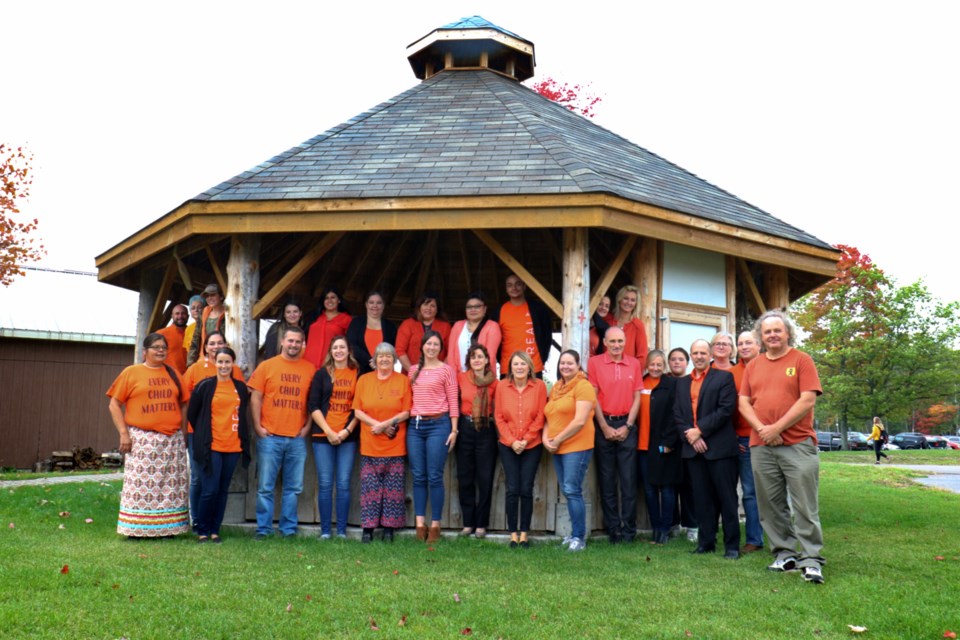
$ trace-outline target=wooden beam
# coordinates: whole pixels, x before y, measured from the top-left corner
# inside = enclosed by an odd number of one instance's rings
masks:
[[[375,250],[381,250],[378,241],[381,236],[382,232],[375,232],[368,238],[364,237],[365,248],[361,256],[355,256],[355,264],[352,272],[342,285],[342,290],[345,295],[351,288],[362,267],[364,267],[371,254]],[[377,286],[376,282],[372,284],[367,283],[366,288],[368,289],[372,286]]]
[[[207,244],[204,248],[212,269],[213,273],[222,292],[226,292],[227,280],[224,276],[223,272],[219,266],[210,244]]]
[[[249,378],[255,368],[258,348],[258,323],[254,308],[259,288],[259,268],[260,236],[246,234],[234,236],[231,240],[230,253],[227,265],[227,286],[225,290],[226,323],[225,330],[227,340],[233,347],[237,355],[237,364],[244,373],[245,378]]]
[[[572,228],[563,230],[563,254],[564,258],[562,324],[562,343],[564,349],[573,349],[583,356],[589,355],[589,326],[590,282],[587,232],[587,228]],[[587,357],[582,357],[581,364],[586,365]]]
[[[316,240],[312,235],[303,235],[285,250],[281,251],[272,251],[267,247],[262,247],[262,251],[269,253],[279,254],[267,272],[261,274],[261,287],[271,287],[278,281],[293,262],[306,251],[309,246]],[[268,267],[262,259],[261,264],[261,272]]]
[[[625,240],[618,253],[608,265],[597,282],[590,297],[589,312],[591,316],[595,313],[601,299],[605,295],[607,290],[622,267],[626,259],[636,243],[637,237],[630,234]]]
[[[766,265],[764,275],[764,299],[768,309],[780,309],[785,310],[790,303],[789,294],[788,276],[786,268],[780,266],[770,265]]]
[[[326,234],[314,244],[300,260],[252,307],[253,318],[257,319],[278,300],[291,285],[300,278],[311,268],[344,236],[344,232],[335,232]]]
[[[743,284],[745,293],[745,297],[749,304],[753,313],[757,316],[761,315],[766,312],[766,306],[750,270],[745,260],[741,258],[736,259],[737,269],[740,275],[740,279]]]
[[[157,292],[157,296],[154,302],[150,317],[148,324],[148,333],[156,329],[161,328],[160,323],[170,290],[177,272],[177,263],[175,259],[170,259],[163,277]]]
[[[641,242],[640,249],[634,256],[634,269],[633,280],[639,288],[639,316],[647,332],[648,342],[651,348],[657,344],[659,323],[658,305],[660,297],[660,269],[659,242],[652,238],[645,237]]]
[[[564,308],[558,300],[518,261],[498,242],[485,230],[473,229],[473,233],[514,273],[520,277],[530,290],[534,292],[547,307],[560,318],[564,318]],[[586,237],[586,229],[583,230],[584,242]],[[567,249],[565,245],[564,250],[565,256]]]
[[[424,258],[420,264],[420,269],[413,294],[411,297],[415,299],[426,288],[426,284],[429,277],[430,271],[435,255],[439,232],[434,230],[428,233],[427,241],[424,250]]]
[[[471,284],[469,269],[469,262],[465,237],[462,230],[457,230],[457,238],[460,249],[464,276],[465,280],[465,289],[468,293],[474,290]]]

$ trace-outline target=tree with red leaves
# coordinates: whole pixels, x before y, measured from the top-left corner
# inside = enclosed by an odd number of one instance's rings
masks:
[[[20,213],[19,202],[27,198],[32,181],[30,166],[33,158],[22,146],[15,149],[4,144],[0,144],[0,285],[9,286],[15,277],[24,274],[21,267],[24,263],[38,260],[45,253],[43,245],[30,236],[35,232],[38,224],[37,220],[19,221],[16,216]]]
[[[584,86],[579,84],[570,85],[567,81],[562,83],[549,76],[542,80],[532,83],[531,88],[537,93],[565,107],[570,110],[592,119],[595,115],[594,108],[601,102],[602,98],[591,93],[589,85]]]
[[[957,372],[958,354],[954,349],[960,330],[957,319],[958,303],[945,304],[933,297],[922,281],[900,287],[865,255],[853,246],[839,245],[841,253],[835,278],[795,303],[795,316],[805,335],[803,346],[816,360],[824,391],[823,400],[817,403],[817,417],[829,423],[834,423],[844,435],[849,425],[870,423],[872,416],[882,416],[885,422],[910,420],[914,412],[953,397],[960,383]]]

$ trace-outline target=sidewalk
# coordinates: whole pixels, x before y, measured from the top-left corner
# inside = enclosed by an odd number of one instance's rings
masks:
[[[930,475],[924,478],[917,478],[916,481],[924,485],[951,491],[955,493],[960,493],[960,465],[920,465],[898,464],[891,464],[882,466],[888,466],[916,471],[929,473]]]
[[[32,485],[47,485],[68,483],[89,482],[105,482],[123,479],[123,472],[106,474],[76,474],[38,478],[25,480],[12,480],[0,481],[0,488],[11,488]]]

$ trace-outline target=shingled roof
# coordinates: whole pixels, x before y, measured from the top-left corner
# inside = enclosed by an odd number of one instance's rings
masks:
[[[439,73],[407,91],[195,197],[199,201],[217,201],[355,198],[399,198],[413,196],[484,196],[510,194],[607,193],[640,202],[828,249],[825,242],[776,218],[687,171],[551,101],[511,79],[487,70],[459,70]]]

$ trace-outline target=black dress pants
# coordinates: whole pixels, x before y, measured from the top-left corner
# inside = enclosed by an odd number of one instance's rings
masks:
[[[496,463],[498,454],[497,449],[498,440],[497,431],[491,422],[486,426],[477,431],[471,418],[461,416],[456,447],[457,471],[459,487],[459,496],[463,526],[467,528],[487,528],[489,524],[493,483]]]
[[[736,456],[714,460],[707,460],[700,453],[685,461],[689,466],[699,529],[698,545],[706,549],[714,549],[716,545],[717,527],[717,512],[719,511],[722,522],[724,547],[725,551],[739,551],[740,535],[737,488],[738,476],[738,460]]]
[[[621,442],[613,442],[606,439],[598,425],[596,431],[594,450],[594,461],[597,471],[605,527],[609,536],[631,539],[636,536],[637,508],[637,498],[636,461],[638,441],[638,429],[634,428],[628,432],[627,438]],[[618,428],[626,425],[626,416],[617,421],[606,421],[611,428]]]

